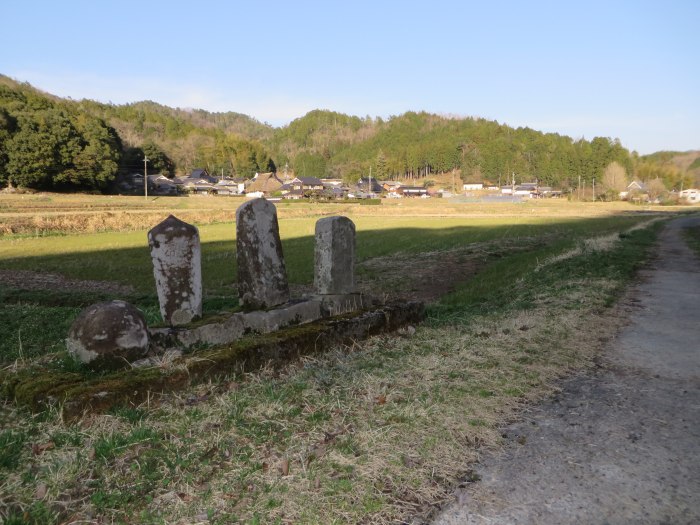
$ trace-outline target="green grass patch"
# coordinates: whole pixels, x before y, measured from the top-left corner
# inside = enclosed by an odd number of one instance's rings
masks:
[[[28,439],[28,435],[22,431],[2,430],[0,433],[0,469],[12,470],[18,467],[22,452]]]
[[[700,255],[700,229],[699,225],[694,227],[687,227],[683,229],[683,236],[686,242],[690,248]]]
[[[113,282],[134,287],[134,292],[126,295],[95,290],[43,290],[0,288],[1,310],[5,321],[0,329],[0,364],[62,351],[68,328],[81,309],[95,302],[117,298],[132,302],[144,313],[150,326],[161,323],[145,232],[110,232],[97,234],[69,235],[59,238],[0,239],[0,258],[3,268],[55,273],[71,278]],[[357,252],[359,261],[400,253],[407,255],[450,250],[475,243],[502,242],[546,244],[542,250],[525,253],[504,268],[495,260],[503,254],[494,254],[494,265],[480,282],[483,302],[492,301],[494,290],[504,289],[499,285],[522,274],[523,270],[575,239],[630,227],[642,219],[632,216],[619,216],[581,220],[534,217],[510,218],[399,217],[355,217],[358,231]],[[233,224],[213,224],[200,227],[205,293],[203,312],[208,316],[235,309],[239,303],[233,291],[235,275],[235,228]],[[285,258],[291,284],[307,284],[313,281],[313,250],[315,218],[291,218],[280,222]],[[401,275],[400,266],[393,274]]]
[[[299,360],[281,369],[271,367],[206,383],[136,406],[129,406],[67,426],[53,411],[39,420],[10,407],[3,440],[16,450],[0,481],[0,498],[10,510],[1,510],[3,520],[18,519],[20,509],[33,509],[38,483],[48,486],[48,501],[58,501],[61,493],[75,495],[43,522],[75,520],[121,522],[131,521],[172,523],[208,520],[213,523],[396,523],[412,521],[417,511],[445,498],[470,469],[478,447],[498,447],[500,422],[514,417],[520,407],[549,393],[555,381],[572,370],[591,365],[603,335],[613,335],[619,321],[608,310],[648,256],[658,227],[627,232],[641,217],[623,217],[589,220],[472,220],[412,217],[391,219],[392,228],[358,218],[360,258],[435,251],[431,264],[440,265],[442,252],[470,243],[495,243],[484,254],[485,265],[477,276],[429,308],[430,320],[410,335],[374,337],[368,341]],[[289,221],[285,246],[308,246],[312,221]],[[51,440],[55,446],[30,459],[29,445]],[[503,239],[523,249],[513,251],[495,249]],[[624,231],[608,243],[586,241]],[[295,265],[311,259],[299,253]],[[302,277],[307,269],[289,270]],[[34,508],[38,523],[44,511]]]

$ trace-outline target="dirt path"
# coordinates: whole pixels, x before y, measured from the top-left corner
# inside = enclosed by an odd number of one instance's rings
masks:
[[[500,457],[487,457],[475,469],[481,479],[456,492],[456,502],[440,512],[433,525],[533,523],[542,524],[700,523],[700,261],[684,244],[680,233],[685,226],[700,227],[700,218],[683,218],[670,223],[660,238],[658,257],[628,301],[635,311],[629,324],[610,345],[597,372],[567,381],[557,397],[529,411],[525,420],[503,430],[508,444]]]

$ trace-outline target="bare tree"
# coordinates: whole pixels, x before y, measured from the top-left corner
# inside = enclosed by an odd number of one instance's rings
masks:
[[[620,192],[624,192],[627,188],[629,182],[625,168],[614,160],[604,170],[602,186],[604,194],[607,200],[615,200],[619,199]]]
[[[655,201],[655,200],[663,197],[667,192],[666,186],[660,178],[656,178],[652,180],[647,182],[647,191],[648,197],[650,201]]]

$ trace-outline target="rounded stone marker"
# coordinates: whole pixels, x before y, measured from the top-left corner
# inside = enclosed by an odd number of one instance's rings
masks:
[[[197,228],[171,215],[148,232],[148,237],[161,313],[164,320],[173,326],[186,324],[202,315],[202,290],[200,238]]]
[[[129,362],[143,357],[148,352],[149,336],[144,316],[136,307],[124,301],[114,300],[95,304],[84,309],[73,322],[66,340],[68,351],[82,362],[88,364],[93,368],[116,368],[126,366]]]

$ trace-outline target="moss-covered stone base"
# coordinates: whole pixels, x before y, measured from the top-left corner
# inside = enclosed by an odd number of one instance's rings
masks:
[[[96,377],[79,373],[54,372],[37,366],[14,371],[10,370],[0,371],[0,396],[37,412],[52,406],[60,407],[64,418],[68,420],[77,419],[87,412],[103,412],[119,405],[137,405],[149,399],[157,401],[159,394],[184,388],[193,383],[244,371],[251,371],[265,364],[281,365],[302,355],[322,351],[336,344],[360,340],[372,335],[395,330],[407,324],[420,322],[425,316],[424,304],[419,302],[400,302],[350,316],[339,316],[262,335],[251,335],[232,344],[198,351],[180,358],[167,367],[134,368]]]

